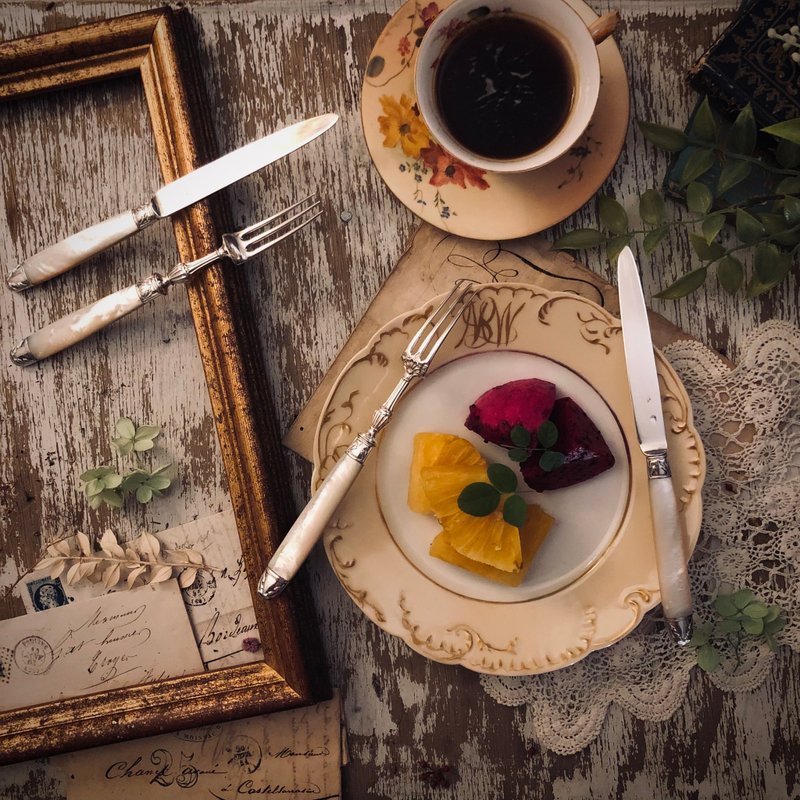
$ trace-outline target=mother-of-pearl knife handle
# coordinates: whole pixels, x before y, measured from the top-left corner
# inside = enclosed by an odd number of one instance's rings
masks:
[[[139,308],[158,294],[166,291],[163,278],[155,273],[143,281],[118,291],[88,305],[56,321],[25,338],[11,353],[12,362],[20,366],[27,366],[61,351],[81,341],[96,332]]]
[[[688,573],[687,556],[684,529],[671,477],[667,475],[650,478],[649,485],[654,536],[664,616],[678,644],[687,645],[692,636],[692,603]]]
[[[357,457],[351,454],[352,447],[337,461],[283,540],[271,559],[259,582],[258,591],[264,597],[271,598],[280,594],[299,569],[320,537],[340,503],[352,486],[361,471],[367,451]]]
[[[78,233],[72,235],[32,256],[20,264],[7,275],[8,286],[15,291],[22,291],[44,282],[71,269],[90,257],[125,239],[158,219],[157,213],[150,202],[137,209],[121,213],[110,219],[93,225]]]

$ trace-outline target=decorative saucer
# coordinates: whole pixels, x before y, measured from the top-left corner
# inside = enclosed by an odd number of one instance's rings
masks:
[[[613,169],[625,141],[630,109],[628,82],[622,58],[612,38],[598,46],[601,71],[601,87],[596,112],[585,133],[565,155],[545,167],[526,173],[490,173],[467,166],[449,156],[431,137],[417,112],[413,77],[417,50],[426,30],[437,14],[451,3],[447,0],[428,3],[410,0],[395,13],[379,37],[369,59],[362,91],[362,124],[367,146],[378,172],[396,197],[421,219],[443,230],[464,237],[487,240],[520,238],[549,228],[570,215],[591,199]],[[582,0],[567,0],[588,25],[598,17]]]
[[[324,548],[333,569],[345,590],[370,619],[426,657],[481,672],[510,675],[542,673],[564,667],[626,636],[660,600],[645,457],[639,448],[626,371],[620,323],[601,307],[580,297],[522,284],[482,285],[480,295],[450,333],[426,377],[403,398],[370,459],[324,533]],[[555,382],[559,394],[574,397],[598,426],[617,460],[612,469],[580,485],[530,497],[556,520],[520,587],[501,586],[431,557],[428,550],[439,529],[434,519],[408,511],[406,502],[414,434],[425,430],[452,433],[470,439],[489,462],[499,460],[496,451],[462,426],[470,405],[486,388],[521,377],[542,377]],[[403,374],[401,353],[425,317],[439,301],[389,321],[342,371],[324,406],[315,441],[312,486],[316,488],[359,431],[367,430],[373,415]],[[686,392],[668,362],[656,354],[673,479],[692,552],[700,530],[705,459]]]

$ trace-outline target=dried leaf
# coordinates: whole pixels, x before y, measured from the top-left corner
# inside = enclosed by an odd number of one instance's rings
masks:
[[[34,567],[34,571],[44,570],[48,570],[52,568],[55,564],[60,563],[62,559],[56,556],[52,556],[41,559]]]
[[[68,556],[72,556],[72,551],[68,540],[64,539],[56,542],[52,545],[57,552],[63,555]]]
[[[140,554],[135,551],[132,547],[128,546],[125,549],[125,556],[128,561],[136,562],[140,560]]]
[[[105,588],[110,588],[114,586],[119,582],[121,573],[121,568],[120,564],[111,564],[104,570],[102,578]]]
[[[186,588],[192,585],[195,581],[198,569],[194,568],[187,568],[182,571],[179,576],[178,580],[180,588]]]
[[[93,574],[97,566],[98,562],[96,561],[79,561],[78,580],[85,578]]]
[[[57,562],[53,567],[50,572],[50,578],[54,579],[60,576],[63,572],[67,564],[67,560],[63,559]]]
[[[198,565],[203,565],[204,561],[202,554],[196,551],[192,550],[184,550],[183,552],[186,558],[190,563]]]
[[[160,542],[155,536],[147,532],[143,532],[136,543],[137,548],[144,558],[149,561],[156,561],[160,551]]]
[[[88,556],[92,555],[92,547],[89,538],[86,534],[82,532],[78,532],[75,537],[79,547],[80,551],[83,555]]]
[[[124,549],[119,545],[115,536],[111,529],[106,529],[100,541],[100,546],[103,552],[112,557],[117,558],[124,558],[126,554]],[[133,552],[134,557],[137,555]]]
[[[81,562],[76,562],[71,566],[67,572],[66,577],[66,581],[68,585],[74,585],[80,578],[80,574]]]
[[[168,565],[152,566],[149,582],[151,584],[162,582],[172,578],[172,566]]]
[[[127,585],[128,589],[131,589],[136,581],[145,571],[147,567],[143,565],[140,565],[131,570],[127,578]]]

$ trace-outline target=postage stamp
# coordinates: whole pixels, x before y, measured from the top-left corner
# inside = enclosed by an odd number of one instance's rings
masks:
[[[45,610],[61,606],[67,605],[69,601],[60,578],[51,578],[49,576],[29,581],[26,585],[34,610],[39,611]]]

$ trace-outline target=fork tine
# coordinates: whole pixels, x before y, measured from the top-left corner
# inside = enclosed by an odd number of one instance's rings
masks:
[[[476,294],[472,281],[466,281],[462,280],[457,281],[453,289],[437,308],[431,313],[409,343],[406,349],[407,354],[415,359],[425,362],[430,362],[452,329]],[[419,341],[429,327],[430,330],[420,344]],[[461,307],[455,310],[459,303]],[[467,283],[466,287],[461,284]]]
[[[243,229],[238,232],[238,236],[245,238],[251,233],[265,226],[279,218],[283,217],[288,213],[314,199],[318,205],[319,203],[316,194],[310,194],[304,198],[285,208],[273,215]]]
[[[262,252],[295,233],[321,216],[323,212],[321,209],[311,216],[303,220],[287,230],[285,230],[287,224],[301,216],[320,204],[316,204],[300,214],[294,215],[291,219],[277,227],[270,229],[256,239],[254,239],[246,243],[246,247],[248,258]],[[282,232],[278,237],[274,234]]]
[[[245,234],[240,233],[237,235],[250,252],[250,246],[259,244],[263,239],[281,231],[294,222],[320,206],[322,201],[317,201],[303,208],[296,213],[282,220],[276,224],[269,226],[269,221],[265,220],[252,226],[248,229],[249,233]],[[271,218],[282,217],[299,204],[296,204]]]

